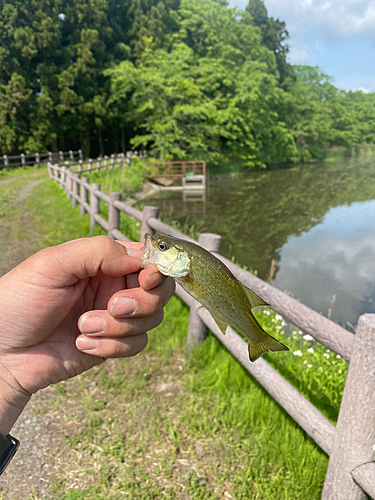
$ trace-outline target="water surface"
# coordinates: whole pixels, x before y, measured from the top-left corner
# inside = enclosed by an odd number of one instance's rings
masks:
[[[227,176],[210,176],[209,187],[204,200],[201,194],[190,195],[188,199],[180,192],[162,192],[147,200],[145,204],[159,205],[160,209],[160,218],[166,222],[177,221],[186,234],[189,224],[200,230],[222,234],[221,253],[229,258],[233,256],[239,264],[257,272],[262,279],[270,279],[271,262],[275,263],[272,281],[277,288],[287,291],[302,302],[351,330],[363,312],[375,312],[375,160],[359,159],[335,164],[313,165]]]

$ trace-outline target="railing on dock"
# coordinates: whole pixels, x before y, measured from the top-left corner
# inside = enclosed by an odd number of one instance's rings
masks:
[[[326,500],[366,500],[366,493],[375,499],[375,464],[374,460],[375,436],[375,314],[365,314],[359,318],[355,335],[231,262],[219,254],[221,236],[204,232],[196,241],[159,220],[157,207],[145,206],[142,212],[124,204],[119,193],[113,192],[108,195],[101,192],[99,184],[90,184],[87,178],[80,179],[80,172],[72,172],[68,167],[48,163],[49,175],[65,189],[68,197],[72,199],[72,206],[80,205],[82,214],[89,213],[91,231],[97,223],[113,238],[124,241],[131,241],[119,230],[120,212],[124,213],[141,222],[141,242],[145,233],[160,232],[195,242],[212,252],[228,266],[237,278],[263,298],[271,307],[323,344],[350,362],[347,378],[336,427],[311,403],[262,358],[253,363],[249,362],[246,343],[230,327],[224,336],[206,309],[205,309],[178,285],[177,294],[190,308],[187,342],[188,350],[205,339],[208,327],[233,355],[279,404],[330,457],[322,498]],[[108,221],[100,216],[100,202],[109,204]]]
[[[198,175],[202,175],[206,178],[206,163],[203,161],[176,161],[168,162],[155,161],[151,162],[147,162],[146,165],[151,165],[155,168],[155,172],[151,178],[184,178],[188,174]]]

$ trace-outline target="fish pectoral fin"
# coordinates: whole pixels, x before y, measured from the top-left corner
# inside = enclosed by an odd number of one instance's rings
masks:
[[[251,309],[257,306],[269,305],[254,292],[241,283],[241,285],[249,301],[251,308]]]
[[[214,316],[212,316],[217,325],[223,334],[225,335],[227,327],[229,326],[228,323],[223,322],[223,321],[218,319]]]

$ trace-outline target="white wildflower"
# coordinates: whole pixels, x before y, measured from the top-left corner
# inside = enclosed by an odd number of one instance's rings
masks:
[[[279,321],[283,319],[281,315],[276,314],[275,318],[278,322]]]
[[[338,353],[336,356],[337,359],[341,359],[341,357]]]
[[[312,364],[308,364],[307,366],[308,368],[312,368],[313,365]]]
[[[299,350],[296,351],[295,352],[294,350],[293,355],[301,357],[303,355],[301,351]]]
[[[326,358],[329,359],[330,357],[329,353],[327,352],[326,352],[322,355]]]
[[[307,334],[303,336],[303,339],[307,341],[312,341],[313,339],[313,337],[311,335]]]
[[[311,347],[307,349],[307,352],[312,353],[314,353],[314,349]]]

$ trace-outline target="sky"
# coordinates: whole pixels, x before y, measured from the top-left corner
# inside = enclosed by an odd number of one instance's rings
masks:
[[[365,92],[375,92],[375,0],[264,0],[269,16],[285,21],[289,36],[288,44],[290,49],[289,60],[292,64],[306,64],[320,67],[322,71],[333,78],[333,83],[336,87],[347,90],[361,90]],[[230,0],[229,5],[243,9],[247,6],[248,0]]]

